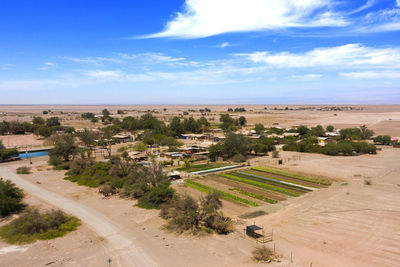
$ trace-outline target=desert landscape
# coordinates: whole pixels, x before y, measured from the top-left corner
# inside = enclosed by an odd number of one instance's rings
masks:
[[[400,0],[278,0],[185,0],[151,1],[99,0],[93,1],[1,0],[0,9],[0,267],[154,267],[272,266],[277,267],[399,267],[400,262]]]
[[[193,236],[187,233],[178,235],[164,230],[165,220],[159,217],[158,210],[144,209],[135,206],[135,201],[114,195],[103,197],[96,189],[78,185],[64,179],[65,171],[52,169],[47,156],[31,158],[32,164],[26,159],[0,164],[0,177],[10,180],[26,192],[25,202],[40,209],[59,208],[83,221],[78,230],[58,239],[37,242],[26,245],[10,245],[0,241],[0,266],[56,266],[60,265],[77,266],[103,266],[110,258],[112,266],[221,266],[250,266],[257,265],[252,259],[252,250],[260,244],[242,232],[246,225],[256,224],[263,227],[264,231],[273,233],[273,240],[265,244],[281,256],[278,262],[269,264],[279,266],[396,266],[400,259],[400,236],[399,183],[400,171],[398,163],[400,149],[385,145],[381,146],[377,154],[366,154],[358,156],[335,156],[279,150],[279,157],[265,156],[251,156],[240,169],[204,175],[181,171],[181,176],[185,179],[223,191],[240,198],[243,203],[222,199],[222,211],[234,221],[234,231],[227,235],[217,235]],[[365,124],[377,134],[399,136],[400,106],[356,106],[355,110],[321,111],[321,106],[307,106],[307,110],[300,110],[300,106],[290,106],[288,111],[285,106],[244,106],[247,111],[231,117],[245,116],[248,122],[241,130],[254,128],[254,124],[261,123],[267,127],[290,127],[294,125],[356,127]],[[29,121],[35,116],[50,117],[59,116],[62,125],[90,128],[102,127],[100,123],[92,123],[81,119],[80,114],[87,112],[101,115],[101,111],[106,108],[113,114],[122,109],[125,114],[113,117],[141,116],[150,110],[154,116],[168,123],[174,116],[181,115],[188,110],[199,110],[196,106],[2,106],[3,120]],[[252,175],[254,179],[264,173],[248,167],[271,167],[317,176],[329,181],[330,186],[317,186],[310,192],[286,186],[288,192],[299,192],[299,197],[289,197],[282,192],[265,191],[260,188],[227,179],[222,175]],[[34,134],[0,136],[5,146],[34,149],[52,147],[46,139]],[[188,194],[197,199],[208,195],[191,187],[177,179],[171,186],[181,195]],[[227,111],[228,106],[209,106],[211,112],[204,117],[211,121]],[[231,191],[237,187],[267,198],[263,201]],[[17,174],[17,167],[28,166],[31,170],[30,174]],[[112,146],[113,153],[120,154],[120,148],[131,143],[122,143]],[[0,225],[5,225],[17,214],[2,220]],[[190,112],[190,116],[197,118],[203,116],[198,112]],[[43,116],[42,110],[51,110],[52,114]],[[303,181],[305,189],[314,184]],[[274,204],[263,202],[271,198]],[[194,141],[184,140],[188,145]],[[294,178],[289,183],[297,182]],[[177,169],[172,166],[166,169]]]

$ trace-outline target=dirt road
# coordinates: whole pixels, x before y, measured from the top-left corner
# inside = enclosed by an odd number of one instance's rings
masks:
[[[18,186],[28,193],[33,195],[65,211],[78,217],[90,228],[106,240],[108,244],[107,248],[113,261],[113,266],[158,266],[158,264],[144,251],[129,239],[125,237],[126,235],[112,222],[108,218],[89,208],[74,201],[55,194],[25,180],[18,175],[14,173],[6,166],[2,166],[0,169],[0,177],[13,181]]]

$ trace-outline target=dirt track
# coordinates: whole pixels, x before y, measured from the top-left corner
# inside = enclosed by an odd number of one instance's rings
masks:
[[[130,239],[126,238],[123,232],[115,224],[99,213],[72,200],[63,197],[41,188],[23,179],[11,171],[6,165],[0,168],[0,177],[13,181],[16,185],[31,194],[63,210],[80,218],[82,221],[99,235],[108,241],[108,250],[114,260],[113,263],[114,266],[158,266],[158,264],[152,259],[139,247],[133,243]]]

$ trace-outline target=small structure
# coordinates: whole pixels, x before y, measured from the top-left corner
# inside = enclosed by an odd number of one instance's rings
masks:
[[[118,140],[122,143],[130,142],[134,140],[133,139],[130,135],[122,134],[119,134],[112,136],[112,138]]]
[[[145,161],[148,160],[148,155],[142,152],[138,151],[134,151],[132,152],[128,152],[128,156],[132,159],[137,162]]]
[[[167,173],[169,180],[176,180],[181,179],[180,172],[178,171],[170,171],[172,172],[168,172],[168,175]]]
[[[273,234],[272,232],[267,234],[265,234],[263,228],[258,226],[254,224],[255,225],[246,226],[245,233],[246,231],[246,235],[250,237],[255,239],[257,242],[264,243],[269,242],[273,240]]]

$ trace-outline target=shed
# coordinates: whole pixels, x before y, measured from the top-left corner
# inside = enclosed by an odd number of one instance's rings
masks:
[[[249,225],[251,226],[246,226],[246,234],[251,237],[256,238],[260,237],[261,236],[263,235],[260,233],[256,233],[259,231],[263,229],[263,228],[256,225]]]

